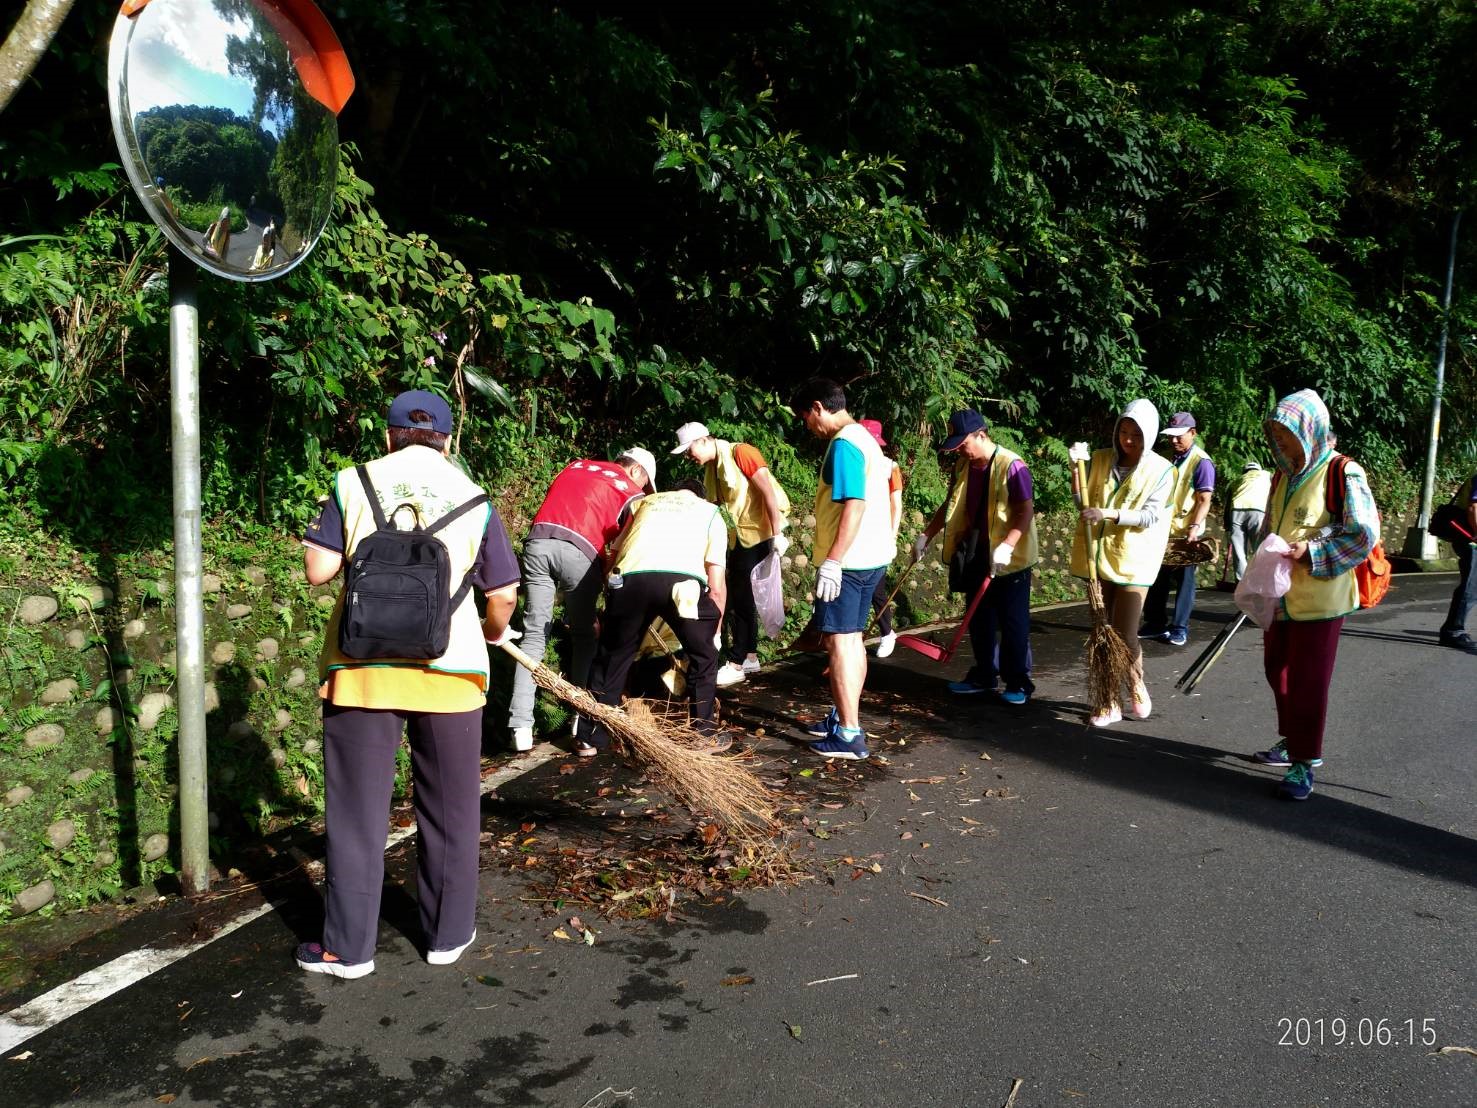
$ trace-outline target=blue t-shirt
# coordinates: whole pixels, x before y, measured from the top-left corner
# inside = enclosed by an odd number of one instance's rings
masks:
[[[838,502],[851,499],[865,499],[866,493],[865,487],[866,469],[865,458],[858,448],[844,439],[838,438],[832,440],[822,465],[822,480],[832,488],[832,501]]]

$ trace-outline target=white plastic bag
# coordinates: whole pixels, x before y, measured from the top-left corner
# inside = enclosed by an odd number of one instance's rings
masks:
[[[785,622],[785,615],[780,556],[772,551],[751,570],[751,587],[760,624],[769,638],[778,639]]]
[[[1256,550],[1235,591],[1235,603],[1240,610],[1245,613],[1260,627],[1265,628],[1273,622],[1280,598],[1289,591],[1292,575],[1292,561],[1284,556],[1290,549],[1289,544],[1277,534],[1270,534]]]

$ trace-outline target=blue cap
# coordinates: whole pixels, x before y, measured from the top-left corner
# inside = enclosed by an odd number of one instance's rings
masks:
[[[411,390],[400,394],[393,400],[389,408],[387,419],[388,426],[394,428],[420,429],[431,430],[444,435],[450,435],[453,430],[452,414],[447,402],[440,396],[425,390]],[[412,412],[423,411],[430,419],[419,421],[412,419]]]
[[[949,420],[950,435],[942,443],[941,449],[947,451],[956,450],[969,435],[977,431],[988,429],[988,424],[978,412],[972,409],[965,409],[952,414]]]

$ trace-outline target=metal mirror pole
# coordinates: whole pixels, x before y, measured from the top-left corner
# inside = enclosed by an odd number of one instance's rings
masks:
[[[178,755],[182,885],[187,895],[205,892],[209,886],[209,862],[206,762],[204,629],[202,570],[199,338],[196,266],[173,246],[169,252],[171,412],[171,458],[173,493],[173,534],[175,561],[176,683],[178,717]]]
[[[1442,306],[1442,318],[1435,372],[1435,381],[1428,442],[1428,447],[1417,526],[1421,529],[1423,540],[1423,555],[1428,558],[1436,557],[1437,539],[1424,533],[1433,509],[1434,491],[1450,317],[1450,313],[1459,227],[1463,211],[1457,210],[1452,217],[1448,262]]]

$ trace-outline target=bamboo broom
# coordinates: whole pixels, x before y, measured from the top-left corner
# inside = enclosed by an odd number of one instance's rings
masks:
[[[1097,573],[1097,541],[1090,526],[1084,521],[1089,569],[1087,592],[1092,624],[1086,644],[1089,699],[1094,716],[1108,711],[1116,704],[1121,704],[1123,686],[1133,680],[1134,654],[1110,622]],[[1078,487],[1084,505],[1087,498],[1087,467],[1085,462],[1077,461]]]
[[[743,763],[736,759],[711,754],[699,747],[703,737],[690,727],[660,723],[649,710],[631,713],[597,702],[590,693],[566,681],[509,642],[497,643],[516,663],[530,672],[536,684],[579,712],[599,722],[611,736],[616,751],[648,773],[657,784],[689,808],[708,813],[735,836],[748,838],[774,829],[776,799]]]

